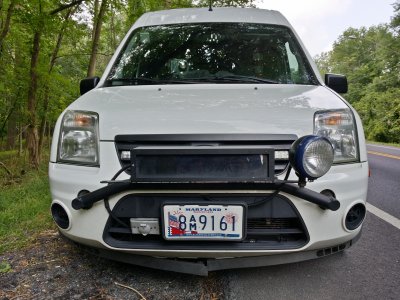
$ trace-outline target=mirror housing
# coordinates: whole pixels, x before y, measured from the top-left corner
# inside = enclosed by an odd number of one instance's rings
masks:
[[[86,93],[96,87],[101,78],[97,77],[89,77],[80,81],[80,94],[82,95]]]
[[[326,86],[327,86],[333,90],[338,93],[347,93],[348,89],[348,84],[346,76],[338,74],[334,74],[328,73],[326,74],[325,75],[325,82]]]

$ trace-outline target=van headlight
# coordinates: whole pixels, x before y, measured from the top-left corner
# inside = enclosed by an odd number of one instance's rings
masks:
[[[98,123],[99,118],[97,113],[85,111],[67,111],[64,115],[61,126],[58,151],[58,157],[57,161],[67,163],[83,165],[98,166],[99,164],[99,146]]]
[[[355,123],[353,115],[349,109],[341,109],[339,110],[319,111],[315,113],[314,122],[314,134],[320,136],[326,137],[332,144],[334,151],[334,163],[344,163],[358,160],[358,145],[355,126]]]

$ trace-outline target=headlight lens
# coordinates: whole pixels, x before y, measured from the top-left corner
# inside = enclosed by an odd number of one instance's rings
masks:
[[[93,112],[81,111],[67,111],[64,116],[62,121],[59,141],[58,158],[58,162],[74,163],[76,164],[98,166],[99,164],[99,149],[98,126],[98,114]]]
[[[333,152],[333,148],[329,140],[323,137],[313,135],[309,135],[300,138],[293,143],[289,152],[290,163],[300,177],[311,179],[316,179],[322,176],[328,172],[333,162],[334,153]]]
[[[314,125],[314,134],[320,136],[326,137],[332,143],[334,151],[334,163],[341,163],[355,161],[358,159],[358,147],[356,135],[355,124],[353,116],[349,109],[340,110],[320,111],[315,114]]]

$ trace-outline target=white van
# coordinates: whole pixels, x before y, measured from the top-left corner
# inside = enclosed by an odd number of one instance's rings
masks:
[[[358,113],[338,94],[347,92],[347,78],[341,75],[326,74],[324,80],[293,28],[279,12],[250,8],[199,8],[150,12],[140,17],[123,40],[101,78],[88,78],[81,81],[81,97],[71,104],[58,119],[54,134],[49,169],[52,198],[51,211],[61,233],[73,241],[96,249],[98,255],[125,262],[160,269],[204,275],[213,270],[271,265],[322,257],[349,248],[359,237],[366,210],[368,167],[363,129]]]

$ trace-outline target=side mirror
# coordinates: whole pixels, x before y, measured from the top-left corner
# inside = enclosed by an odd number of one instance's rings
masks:
[[[330,88],[336,92],[339,93],[347,93],[348,89],[348,84],[346,76],[337,74],[332,74],[329,73],[325,74],[325,84]]]
[[[82,95],[86,93],[96,87],[101,78],[97,77],[88,77],[90,78],[86,78],[82,80],[81,79],[80,86],[80,94]]]

